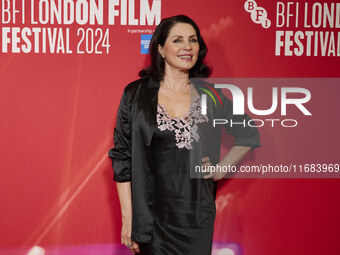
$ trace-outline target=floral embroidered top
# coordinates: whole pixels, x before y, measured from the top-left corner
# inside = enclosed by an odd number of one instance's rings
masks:
[[[186,115],[180,118],[172,118],[168,113],[164,105],[158,104],[157,111],[157,120],[158,128],[162,131],[167,130],[174,131],[175,135],[176,143],[177,147],[180,148],[192,149],[191,143],[195,140],[195,141],[199,141],[199,135],[197,131],[198,128],[197,124],[200,123],[207,122],[209,118],[205,115],[201,115],[201,101],[199,95],[194,98],[189,110]]]

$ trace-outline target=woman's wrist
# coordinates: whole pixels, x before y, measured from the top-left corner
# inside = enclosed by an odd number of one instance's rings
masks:
[[[132,218],[132,214],[128,213],[124,213],[126,214],[122,214],[122,220],[125,221],[133,219]]]

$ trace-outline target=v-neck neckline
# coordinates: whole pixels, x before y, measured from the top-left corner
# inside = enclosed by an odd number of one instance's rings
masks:
[[[169,118],[175,120],[183,120],[187,119],[190,115],[192,111],[192,109],[195,105],[196,100],[200,98],[200,96],[198,95],[194,97],[190,106],[189,109],[186,114],[181,117],[174,117],[170,116],[169,112],[168,112],[166,107],[164,106],[166,105],[160,104],[158,102],[158,106],[162,109],[164,114]]]

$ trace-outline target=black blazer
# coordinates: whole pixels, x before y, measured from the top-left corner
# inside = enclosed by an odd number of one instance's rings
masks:
[[[112,160],[114,175],[113,179],[117,182],[126,182],[131,181],[132,189],[132,205],[133,209],[132,222],[132,233],[131,240],[139,242],[147,243],[151,242],[153,226],[153,216],[152,211],[154,202],[155,186],[153,175],[152,157],[150,146],[154,129],[158,127],[156,121],[158,98],[158,92],[160,83],[150,78],[144,78],[132,82],[125,87],[118,110],[116,126],[114,129],[114,147],[109,152],[109,156]],[[245,119],[250,121],[249,115],[240,115],[234,116],[232,113],[232,102],[222,94],[220,90],[217,90],[222,100],[222,106],[218,107],[214,106],[212,100],[207,99],[207,110],[209,119],[215,118],[232,119],[239,122]],[[205,142],[205,151],[199,153],[203,156],[209,156],[210,160],[212,164],[217,164],[220,159],[221,136],[222,126],[218,125],[209,131],[204,133],[210,135],[205,139],[199,139],[200,143]],[[234,145],[243,146],[250,146],[254,148],[260,147],[259,134],[256,128],[233,126],[226,125],[226,131],[236,137]],[[200,95],[202,92],[199,88],[206,85],[205,81],[197,81],[193,84]],[[197,148],[203,148],[200,144]]]

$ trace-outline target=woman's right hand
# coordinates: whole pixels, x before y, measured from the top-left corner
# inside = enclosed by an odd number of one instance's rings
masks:
[[[132,224],[132,220],[131,216],[124,217],[123,215],[122,220],[121,241],[121,243],[129,248],[131,252],[135,254],[140,252],[139,248],[139,244],[136,242],[131,240]]]

